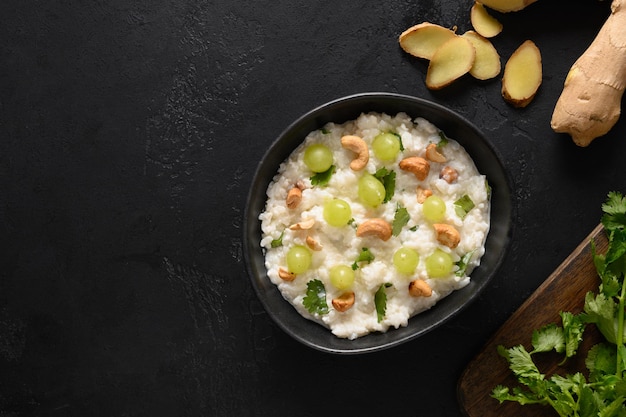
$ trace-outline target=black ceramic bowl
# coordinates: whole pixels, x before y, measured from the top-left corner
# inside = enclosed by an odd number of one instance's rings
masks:
[[[482,133],[468,121],[451,110],[423,99],[402,95],[386,93],[365,93],[338,99],[314,109],[297,120],[280,135],[265,154],[257,169],[251,185],[245,213],[244,235],[244,252],[252,285],[267,312],[280,328],[297,340],[313,348],[327,352],[341,354],[357,354],[386,349],[416,338],[435,328],[454,316],[467,306],[483,290],[500,267],[510,240],[512,211],[510,181],[497,153]],[[329,122],[341,123],[355,119],[362,113],[373,111],[393,115],[403,111],[413,118],[422,117],[434,124],[449,137],[459,142],[472,157],[480,173],[485,174],[492,189],[491,210],[491,226],[486,242],[486,250],[480,265],[472,272],[470,284],[439,301],[434,307],[411,318],[407,326],[389,330],[385,333],[373,333],[354,340],[342,339],[335,336],[326,328],[301,316],[288,301],[284,300],[278,289],[269,279],[264,264],[264,255],[260,247],[261,229],[258,218],[266,203],[266,189],[277,172],[279,166],[305,138],[307,134],[322,127]]]

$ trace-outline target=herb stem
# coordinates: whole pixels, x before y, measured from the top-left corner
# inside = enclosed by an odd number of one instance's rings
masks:
[[[624,313],[626,294],[626,279],[623,279],[622,284],[621,292],[619,298],[619,303],[617,315],[618,323],[616,342],[617,348],[617,358],[616,375],[620,378],[624,370],[622,366],[623,362],[622,357],[621,358],[623,349],[621,348],[624,344]]]

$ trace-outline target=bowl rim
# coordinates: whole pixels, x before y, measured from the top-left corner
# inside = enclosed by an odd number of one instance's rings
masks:
[[[404,94],[384,92],[366,92],[344,96],[319,105],[306,112],[292,122],[274,139],[261,158],[255,170],[245,204],[243,231],[243,253],[247,273],[258,299],[275,324],[294,339],[307,346],[323,352],[337,354],[358,354],[374,352],[394,347],[422,336],[453,318],[473,302],[497,273],[502,265],[512,239],[514,210],[511,178],[498,151],[482,131],[466,118],[450,108],[426,99]],[[494,229],[498,232],[497,241],[491,246],[500,248],[491,268],[486,272],[481,267],[487,254],[487,246],[480,265],[471,273],[469,285],[452,293],[438,301],[433,308],[411,317],[407,327],[391,328],[385,333],[372,333],[353,340],[339,338],[320,324],[304,317],[285,299],[275,285],[269,280],[265,266],[255,268],[253,257],[255,252],[263,255],[259,242],[252,239],[251,232],[260,231],[259,211],[254,211],[254,219],[250,215],[261,187],[266,201],[265,190],[277,172],[279,164],[289,155],[279,159],[278,164],[272,164],[274,174],[260,184],[259,178],[270,156],[292,132],[302,130],[301,138],[288,146],[291,153],[312,130],[301,129],[303,125],[308,125],[312,119],[319,130],[328,121],[342,123],[352,119],[320,117],[326,113],[330,113],[345,106],[355,105],[358,110],[351,110],[357,115],[371,111],[384,112],[384,111],[360,109],[363,105],[379,101],[384,108],[385,102],[394,103],[400,107],[415,107],[438,113],[450,122],[470,131],[481,142],[477,144],[490,154],[489,159],[497,162],[496,167],[490,167],[489,172],[497,171],[497,190],[492,187],[490,228],[485,245],[493,238]],[[413,322],[425,320],[419,318],[431,315],[451,303],[450,299],[458,300],[447,314],[434,314],[434,320],[413,331],[407,331]],[[310,338],[311,331],[317,334],[314,325],[329,335],[334,342],[321,343]],[[504,213],[499,213],[498,219],[501,223],[494,226],[493,208],[494,194],[498,197]],[[272,310],[272,301],[276,302],[276,296],[292,311],[285,317],[281,312]],[[441,124],[424,117],[467,149],[465,141],[448,134]],[[289,321],[295,314],[300,321],[295,329]],[[477,271],[483,271],[480,281],[473,279]],[[494,179],[481,171],[491,186]],[[264,278],[269,285],[264,289],[259,280]],[[413,118],[420,117],[410,113],[408,109],[403,111]],[[274,294],[270,295],[274,300],[268,300],[267,291]],[[468,152],[475,162],[477,157]],[[264,271],[263,277],[259,276],[260,270]],[[481,154],[480,159],[486,158]]]

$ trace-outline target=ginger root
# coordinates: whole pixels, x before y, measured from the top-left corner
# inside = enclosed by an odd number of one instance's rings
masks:
[[[527,40],[513,53],[505,65],[504,73],[502,83],[502,95],[506,101],[517,107],[525,107],[530,103],[536,94],[542,81],[542,65],[541,54],[534,42]]]
[[[555,106],[551,122],[552,129],[557,132],[570,134],[575,144],[582,147],[588,146],[595,138],[605,135],[615,124],[620,117],[622,97],[626,84],[626,0],[613,0],[610,15],[592,43],[573,65],[567,75],[562,92]]]

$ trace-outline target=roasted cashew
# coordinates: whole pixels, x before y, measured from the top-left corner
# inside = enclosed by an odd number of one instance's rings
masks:
[[[410,295],[414,297],[430,297],[432,294],[432,289],[427,282],[421,279],[416,279],[411,281],[408,288]]]
[[[433,195],[433,192],[429,189],[421,188],[423,187],[419,186],[417,188],[417,199],[418,203],[422,204],[428,197]]]
[[[321,251],[323,248],[323,246],[316,240],[310,236],[307,236],[306,239],[306,243],[309,248],[314,251]]]
[[[449,166],[445,166],[441,171],[440,173],[440,177],[450,184],[456,181],[458,177],[458,172],[453,168]]]
[[[279,277],[285,281],[291,282],[292,281],[296,278],[296,274],[293,273],[281,267],[280,269],[279,267],[278,273]]]
[[[335,309],[340,312],[345,312],[353,306],[355,302],[355,296],[354,292],[350,291],[344,293],[338,297],[332,300],[332,304]]]
[[[400,161],[399,166],[402,170],[407,171],[412,173],[416,176],[418,180],[422,181],[428,176],[430,169],[430,163],[425,159],[421,157],[415,156],[411,156],[413,157],[408,157]]]
[[[425,155],[426,159],[433,162],[443,163],[447,160],[445,156],[439,152],[438,146],[434,143],[430,143],[426,148]]]
[[[365,168],[368,163],[369,159],[369,152],[368,147],[366,143],[361,137],[353,135],[346,135],[341,138],[341,143],[342,147],[353,151],[356,155],[350,164],[350,168],[355,171],[359,171]]]
[[[302,191],[300,187],[296,186],[292,188],[288,191],[288,192],[286,200],[286,204],[289,209],[294,209],[298,207],[302,199]]]
[[[374,236],[379,238],[384,241],[388,241],[392,234],[392,226],[388,222],[383,219],[379,218],[373,218],[366,221],[360,224],[357,228],[356,235],[359,237]]]
[[[452,249],[456,248],[460,242],[460,235],[458,231],[453,226],[446,224],[432,224],[435,231],[437,241],[442,244]]]
[[[315,223],[315,219],[311,218],[312,219],[305,220],[294,224],[289,227],[290,230],[295,230],[293,231],[302,230],[307,230],[311,229],[314,225]]]

